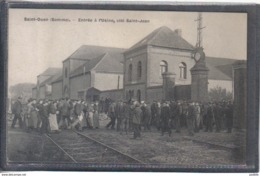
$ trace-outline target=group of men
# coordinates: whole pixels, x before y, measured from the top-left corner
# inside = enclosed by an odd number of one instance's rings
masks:
[[[233,118],[233,107],[231,101],[211,102],[203,103],[188,101],[154,101],[150,104],[143,101],[139,102],[134,100],[124,101],[120,100],[116,102],[109,99],[102,99],[98,102],[93,102],[91,103],[81,100],[60,99],[55,101],[51,100],[40,100],[38,101],[31,99],[24,106],[21,101],[21,97],[19,97],[12,107],[12,111],[14,115],[13,121],[11,127],[15,127],[16,121],[19,120],[20,127],[25,126],[28,132],[35,129],[42,133],[53,132],[59,132],[63,129],[76,129],[81,131],[85,128],[99,128],[99,114],[102,113],[106,114],[110,119],[109,123],[106,126],[107,129],[115,130],[121,134],[126,133],[133,132],[133,138],[135,139],[141,136],[141,131],[151,131],[151,128],[154,128],[161,132],[161,136],[167,133],[170,137],[174,129],[176,133],[180,133],[182,128],[187,128],[189,135],[193,135],[201,130],[208,132],[212,132],[214,128],[216,132],[220,132],[221,130],[225,130],[230,133],[232,132]]]
[[[214,127],[216,132],[220,132],[221,130],[225,130],[229,133],[233,132],[232,131],[233,121],[233,106],[230,101],[212,102],[203,103],[188,101],[161,101],[163,102],[154,101],[152,104],[146,103],[143,100],[140,104],[138,101],[124,101],[120,101],[116,102],[111,102],[108,109],[108,116],[112,120],[105,126],[108,128],[115,129],[116,124],[116,130],[122,133],[124,130],[127,134],[130,130],[134,132],[134,138],[141,137],[140,130],[150,131],[152,127],[156,128],[159,132],[160,130],[162,135],[167,132],[171,136],[173,130],[175,130],[177,134],[181,132],[181,128],[187,128],[189,135],[193,135],[203,129],[206,132],[212,132]]]
[[[18,119],[20,128],[25,128],[29,132],[33,130],[43,133],[54,133],[59,132],[63,129],[76,129],[81,131],[85,128],[91,128],[89,129],[99,128],[98,103],[87,103],[86,101],[65,99],[65,98],[58,100],[41,100],[37,101],[34,99],[29,99],[27,103],[22,102],[22,98],[20,96],[17,101],[13,104],[12,108],[12,112],[14,116],[12,123],[11,128],[14,128]]]

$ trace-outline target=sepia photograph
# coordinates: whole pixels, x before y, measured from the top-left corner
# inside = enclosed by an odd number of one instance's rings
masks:
[[[34,9],[10,8],[8,12],[8,64],[6,122],[6,164],[82,164],[88,166],[111,167],[111,171],[118,166],[128,168],[136,166],[150,168],[245,168],[247,155],[247,73],[248,13],[162,11],[67,9]]]

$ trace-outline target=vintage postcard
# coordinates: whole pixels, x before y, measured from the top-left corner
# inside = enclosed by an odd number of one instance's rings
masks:
[[[158,11],[74,9],[39,9],[9,8],[8,13],[8,101],[6,121],[7,137],[6,164],[70,164],[90,167],[109,168],[113,170],[117,168],[160,168],[232,168],[239,169],[247,167],[247,72],[248,13]]]

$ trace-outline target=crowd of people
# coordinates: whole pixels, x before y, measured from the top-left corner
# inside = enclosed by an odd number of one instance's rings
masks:
[[[233,123],[233,106],[231,101],[211,102],[204,103],[189,101],[153,101],[151,104],[143,101],[139,102],[135,100],[123,101],[122,100],[116,101],[107,98],[92,102],[81,100],[71,100],[67,98],[63,98],[59,100],[41,100],[29,99],[27,103],[23,103],[21,96],[12,106],[12,112],[14,115],[12,122],[11,128],[14,128],[18,119],[20,128],[26,129],[27,132],[36,131],[43,133],[60,133],[62,130],[73,129],[81,131],[87,129],[96,129],[100,128],[100,114],[104,115],[110,119],[105,128],[115,130],[121,134],[126,134],[133,133],[133,138],[135,139],[141,137],[141,131],[148,132],[155,129],[155,130],[160,132],[162,136],[167,132],[170,137],[173,131],[180,134],[183,129],[187,129],[189,135],[193,135],[201,131],[210,132],[218,132],[225,131],[231,134]]]

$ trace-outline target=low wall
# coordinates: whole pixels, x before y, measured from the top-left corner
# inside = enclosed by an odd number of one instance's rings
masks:
[[[150,102],[151,104],[154,100],[158,101],[161,101],[163,96],[163,87],[161,86],[153,86],[155,87],[151,87],[147,88],[147,93],[146,102]]]
[[[100,94],[100,99],[103,98],[109,98],[113,100],[123,100],[124,98],[124,94],[123,89],[115,89],[117,90],[112,90],[102,91]]]

